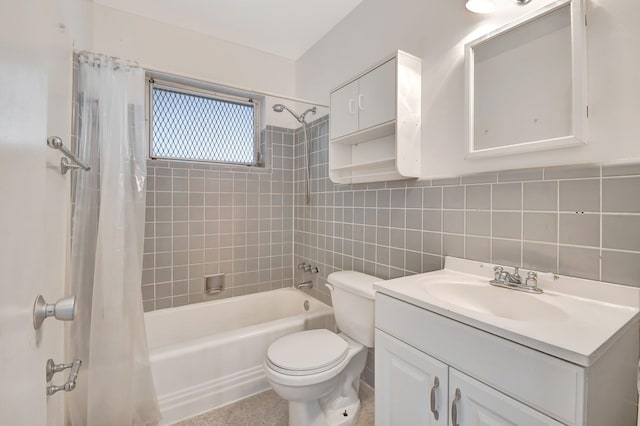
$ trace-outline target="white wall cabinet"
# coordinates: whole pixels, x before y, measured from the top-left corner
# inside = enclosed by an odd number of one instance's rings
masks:
[[[596,362],[588,367],[583,367],[535,350],[378,292],[376,296],[376,327],[375,364],[376,390],[376,426],[446,425],[472,426],[489,425],[517,425],[528,426],[551,425],[622,425],[635,426],[637,394],[635,372],[637,367],[638,339],[637,328],[629,327],[612,341]],[[435,393],[435,402],[431,405],[431,393],[436,375],[440,381]],[[438,411],[437,419],[432,408]]]
[[[421,60],[399,50],[395,55],[332,91],[331,96],[329,158],[329,176],[334,183],[360,183],[403,179],[419,177],[421,172]]]
[[[331,138],[336,138],[358,131],[358,111],[356,102],[358,98],[358,81],[353,81],[335,92],[331,94],[331,109],[330,124]]]

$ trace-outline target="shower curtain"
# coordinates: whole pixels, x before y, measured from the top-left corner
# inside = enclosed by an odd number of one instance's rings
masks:
[[[67,327],[67,353],[70,358],[78,358],[83,361],[76,390],[67,395],[67,409],[71,425],[143,425],[158,422],[160,416],[150,368],[140,288],[143,252],[146,168],[145,161],[144,99],[145,95],[144,71],[134,64],[100,55],[79,54],[76,86],[77,154],[92,167],[89,172],[74,171],[72,184],[71,294],[76,294],[77,316]]]

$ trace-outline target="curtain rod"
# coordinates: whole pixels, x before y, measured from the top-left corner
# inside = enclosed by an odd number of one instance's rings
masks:
[[[223,86],[240,91],[249,92],[265,96],[274,97],[295,102],[298,102],[329,109],[329,106],[324,104],[304,99],[264,91],[223,82],[205,80],[205,79],[185,74],[181,74],[171,71],[164,70],[149,67],[137,61],[131,61],[138,63],[141,68],[148,72],[153,73],[164,74],[170,76],[192,80],[207,84],[211,84]],[[92,52],[85,50],[80,50],[74,49],[73,52],[75,55],[84,54],[91,54]],[[112,57],[118,59],[120,58]]]

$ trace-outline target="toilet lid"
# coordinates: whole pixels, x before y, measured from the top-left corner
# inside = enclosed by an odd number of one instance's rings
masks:
[[[267,352],[267,358],[273,368],[285,374],[294,375],[304,375],[317,373],[328,370],[341,362],[347,356],[348,344],[344,339],[326,329],[318,329],[294,333],[283,337],[271,344]]]

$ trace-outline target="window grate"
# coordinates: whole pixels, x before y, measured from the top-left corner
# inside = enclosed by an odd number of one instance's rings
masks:
[[[255,133],[254,118],[254,105],[180,92],[152,86],[152,133],[151,156],[155,158],[162,158],[244,164],[254,164],[256,144],[254,138]]]

